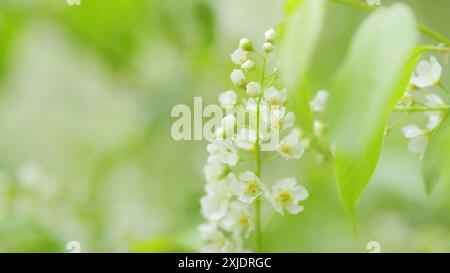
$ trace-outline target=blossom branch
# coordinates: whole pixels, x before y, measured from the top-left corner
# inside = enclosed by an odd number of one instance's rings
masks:
[[[450,108],[448,106],[442,107],[416,107],[400,108],[396,108],[392,111],[397,112],[419,112],[438,111],[446,111]]]
[[[422,33],[438,42],[445,44],[446,46],[450,46],[450,40],[441,34],[435,31],[429,27],[423,24],[419,23],[417,25],[417,29]],[[340,4],[366,11],[371,12],[377,9],[373,6],[369,5],[356,0],[327,0],[329,1],[338,4]]]

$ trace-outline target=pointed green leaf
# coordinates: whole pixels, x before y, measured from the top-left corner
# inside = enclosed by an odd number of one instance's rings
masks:
[[[321,0],[305,0],[301,1],[292,1],[288,2],[287,9],[291,15],[288,19],[285,26],[286,27],[280,51],[280,55],[281,77],[291,95],[291,100],[299,122],[301,127],[307,131],[311,131],[312,125],[312,117],[309,105],[310,96],[307,87],[305,78],[311,62],[322,27],[325,11],[325,1]]]
[[[429,195],[439,182],[446,181],[450,181],[450,115],[447,114],[439,126],[431,135],[430,141],[424,156],[422,164],[422,168],[426,191]]]
[[[356,203],[375,171],[380,154],[385,128],[390,114],[405,91],[417,58],[416,52],[411,56],[418,39],[418,34],[415,27],[416,23],[413,12],[405,4],[396,4],[389,8],[380,8],[366,19],[359,28],[352,41],[350,49],[342,66],[338,72],[328,105],[327,120],[330,127],[330,136],[336,147],[336,165],[339,193],[346,209],[353,215]]]

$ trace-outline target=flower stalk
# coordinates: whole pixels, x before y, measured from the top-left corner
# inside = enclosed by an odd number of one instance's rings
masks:
[[[255,147],[256,145],[255,158],[255,172],[256,176],[262,179],[261,174],[261,158],[260,135],[260,125],[261,105],[261,101],[262,95],[259,95],[257,102],[256,127],[256,140]],[[262,234],[261,229],[261,204],[260,197],[258,197],[255,202],[255,222],[256,227],[255,229],[256,245],[257,253],[261,251]],[[267,55],[258,54],[262,60],[262,64],[260,86],[262,87],[264,86],[266,69]]]

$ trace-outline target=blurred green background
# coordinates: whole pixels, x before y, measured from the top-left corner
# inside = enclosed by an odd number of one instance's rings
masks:
[[[259,45],[266,29],[277,26],[283,16],[283,0],[113,0],[81,0],[81,6],[68,6],[64,0],[0,0],[0,251],[26,252],[30,251],[64,252],[68,241],[79,241],[83,251],[125,252],[130,251],[162,252],[181,251],[198,251],[200,244],[197,226],[203,222],[200,213],[199,199],[203,194],[203,166],[207,156],[206,141],[175,142],[170,135],[172,106],[179,104],[193,105],[193,96],[203,96],[204,104],[215,103],[219,93],[233,87],[228,77],[232,67],[229,57],[241,37],[250,37]],[[386,142],[378,170],[358,206],[357,233],[353,234],[351,221],[338,200],[332,164],[322,164],[312,153],[298,161],[282,161],[263,168],[264,176],[270,180],[285,174],[297,176],[310,192],[310,198],[305,203],[305,211],[297,216],[278,217],[265,231],[263,250],[275,252],[366,252],[366,242],[377,240],[385,252],[450,251],[450,185],[440,185],[431,197],[426,196],[420,174],[419,159],[407,151],[406,142],[397,129]],[[352,33],[367,13],[329,3],[325,28],[311,74],[315,90],[329,87],[330,79],[344,57]],[[414,10],[420,20],[450,38],[450,2],[446,0],[412,0],[406,1]],[[443,84],[450,87],[450,72],[447,64],[444,68]]]

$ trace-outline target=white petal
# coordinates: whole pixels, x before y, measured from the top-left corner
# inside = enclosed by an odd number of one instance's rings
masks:
[[[284,178],[280,180],[279,180],[273,185],[273,189],[282,189],[286,190],[293,189],[297,183],[296,179],[294,178]]]
[[[309,195],[308,191],[302,186],[298,186],[292,191],[292,195],[295,200],[302,201],[307,199]]]
[[[419,76],[417,77],[413,77],[411,80],[411,84],[418,87],[419,88],[426,88],[432,86],[434,83],[431,79],[425,76]]]
[[[272,202],[272,206],[276,212],[281,213],[279,214],[284,215],[284,212],[283,207],[280,203],[276,202]]]
[[[242,202],[249,204],[253,203],[253,202],[256,198],[258,196],[252,196],[244,194],[238,197],[238,199]]]
[[[290,113],[287,113],[284,119],[284,129],[286,129],[290,128],[294,125],[295,121],[295,114],[292,112],[288,112]]]
[[[416,70],[419,76],[424,76],[429,75],[432,71],[432,67],[430,63],[427,61],[423,60],[421,61],[420,61],[416,68]]]
[[[441,76],[442,72],[442,66],[440,64],[434,56],[431,56],[430,59],[431,64],[432,68],[432,71],[435,81],[438,82]]]
[[[248,52],[239,47],[231,54],[231,59],[234,64],[239,65],[243,64],[248,58]]]
[[[408,145],[408,149],[411,153],[422,154],[425,152],[428,142],[428,138],[425,136],[421,136],[410,140]]]
[[[291,214],[297,214],[303,211],[304,209],[304,207],[294,203],[290,203],[286,205],[286,210]]]
[[[403,128],[402,127],[402,132],[405,137],[410,139],[415,138],[419,136],[423,135],[423,131],[415,125],[410,125]]]

